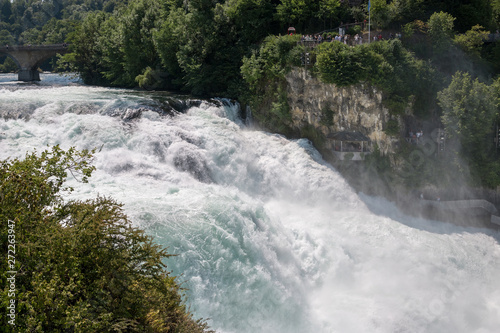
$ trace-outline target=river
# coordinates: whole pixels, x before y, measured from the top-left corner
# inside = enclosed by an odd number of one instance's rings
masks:
[[[168,259],[168,266],[187,289],[187,302],[196,317],[208,318],[211,327],[221,333],[424,332],[452,332],[477,333],[498,332],[500,325],[500,236],[498,231],[467,227],[406,216],[387,200],[355,193],[338,172],[324,161],[307,139],[289,140],[282,136],[255,130],[240,119],[237,105],[225,100],[202,101],[172,94],[86,86],[73,79],[43,73],[40,83],[14,83],[15,75],[0,75],[0,159],[20,157],[34,149],[41,151],[48,145],[60,144],[62,148],[102,148],[96,155],[95,165],[97,169],[87,185],[68,180],[75,189],[72,199],[90,198],[99,195],[110,196],[121,202],[134,224],[143,229],[176,256]]]

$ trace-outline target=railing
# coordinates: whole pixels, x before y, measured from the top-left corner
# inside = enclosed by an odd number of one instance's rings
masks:
[[[498,225],[500,225],[500,216],[493,215],[492,214],[490,219],[491,223]]]
[[[307,48],[313,48],[322,43],[337,42],[344,42],[342,41],[338,41],[333,38],[331,40],[327,39],[317,40],[301,40],[297,42],[297,44],[302,45]],[[360,34],[356,40],[354,36],[350,36],[347,40],[346,44],[350,46],[352,46],[359,45],[363,43],[363,38]]]
[[[498,214],[498,211],[494,204],[486,200],[482,199],[474,199],[470,200],[456,200],[450,201],[428,200],[421,200],[421,203],[444,209],[453,210],[458,210],[478,208],[484,209],[484,210],[493,215]]]
[[[360,161],[364,160],[367,154],[368,155],[372,153],[369,151],[351,151],[353,152],[347,151],[341,151],[343,152],[337,151],[333,151],[334,156],[336,156],[339,160],[343,160]]]
[[[54,49],[58,50],[67,48],[69,44],[63,43],[62,44],[58,44],[38,45],[8,45],[0,47],[0,50],[2,51],[17,50],[15,51],[22,50],[50,50]]]

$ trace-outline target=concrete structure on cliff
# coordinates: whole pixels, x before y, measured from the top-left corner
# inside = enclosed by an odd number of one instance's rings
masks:
[[[0,47],[0,53],[5,54],[11,58],[15,62],[19,69],[18,76],[18,81],[40,81],[40,78],[38,68],[44,61],[56,55],[68,52],[67,44],[53,44],[51,45],[41,45],[7,46]]]
[[[366,155],[371,153],[371,144],[370,139],[366,136],[359,132],[353,132],[344,131],[340,132],[337,132],[327,135],[327,139],[334,142],[333,143],[329,142],[331,147],[334,155],[340,160],[344,160],[348,159],[354,161],[359,161],[364,160]]]

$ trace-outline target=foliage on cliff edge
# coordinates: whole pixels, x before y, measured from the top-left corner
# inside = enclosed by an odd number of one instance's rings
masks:
[[[243,58],[243,64],[241,70],[242,75],[249,87],[249,91],[243,95],[243,101],[249,104],[252,108],[255,119],[263,126],[271,130],[284,134],[290,134],[291,116],[287,99],[285,75],[289,72],[292,66],[300,64],[300,58],[303,48],[296,43],[299,41],[299,36],[268,36],[261,45],[259,49],[253,52],[251,56]]]

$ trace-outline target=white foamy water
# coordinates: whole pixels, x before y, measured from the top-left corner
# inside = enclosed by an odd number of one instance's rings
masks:
[[[40,151],[47,145],[84,148],[103,147],[96,155],[96,171],[88,184],[71,183],[76,189],[73,198],[90,198],[99,194],[113,197],[123,203],[131,219],[177,256],[169,259],[168,265],[188,289],[188,302],[196,317],[210,318],[209,323],[216,330],[227,333],[282,332],[302,333],[317,332],[497,332],[500,325],[500,258],[499,233],[488,230],[467,228],[405,216],[384,199],[356,195],[335,169],[325,163],[307,140],[291,141],[279,136],[248,129],[238,119],[236,105],[223,106],[205,102],[182,113],[164,114],[157,110],[162,95],[67,84],[30,86],[9,84],[7,88],[0,85],[0,106],[11,114],[8,120],[0,119],[0,158],[19,157],[35,148]],[[16,111],[30,115],[24,119],[14,119]],[[132,114],[139,109],[140,116],[122,118],[126,114]]]

